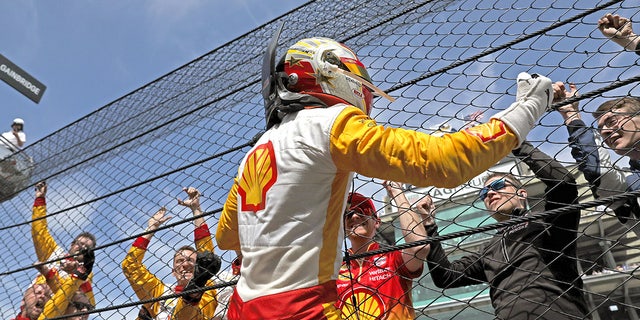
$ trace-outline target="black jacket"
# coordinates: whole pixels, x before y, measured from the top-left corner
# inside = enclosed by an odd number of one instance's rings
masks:
[[[453,262],[449,262],[440,242],[433,242],[428,259],[428,264],[433,281],[439,288],[452,288],[487,282],[490,286],[490,297],[498,319],[583,319],[588,311],[582,292],[582,280],[577,270],[576,251],[577,230],[580,218],[580,210],[572,210],[562,214],[549,216],[543,220],[536,220],[502,228],[494,235],[486,246],[478,253],[473,253]],[[569,172],[558,162],[526,142],[518,149],[513,154],[526,163],[540,180],[545,183],[545,210],[552,210],[575,202],[578,194],[575,180]],[[513,213],[514,216],[527,215],[531,213],[518,211]]]

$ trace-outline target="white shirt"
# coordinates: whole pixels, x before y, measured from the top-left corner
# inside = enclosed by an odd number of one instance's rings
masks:
[[[4,132],[4,133],[1,135],[13,145],[9,145],[7,146],[11,149],[20,148],[18,141],[12,131]],[[22,132],[18,132],[18,135],[21,141],[24,143],[26,142],[26,137],[25,133],[21,131]],[[2,138],[0,141],[6,145],[6,141]]]

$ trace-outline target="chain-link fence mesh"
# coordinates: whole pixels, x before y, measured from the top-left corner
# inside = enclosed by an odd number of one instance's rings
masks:
[[[12,319],[19,311],[23,293],[38,273],[31,265],[37,261],[31,237],[31,211],[36,181],[47,180],[47,221],[52,236],[62,248],[68,249],[77,233],[88,230],[98,238],[93,283],[97,311],[89,316],[96,319],[135,318],[141,305],[124,276],[120,265],[134,240],[145,230],[149,217],[164,205],[173,219],[152,238],[144,261],[149,270],[168,285],[175,281],[170,267],[176,247],[193,243],[192,211],[177,204],[176,197],[185,198],[182,187],[196,186],[204,195],[201,201],[209,227],[213,231],[241,159],[265,126],[260,84],[263,51],[279,23],[285,23],[277,56],[301,37],[322,36],[337,39],[355,50],[366,66],[375,84],[398,99],[392,103],[377,99],[371,116],[380,124],[431,132],[448,128],[460,129],[475,119],[485,119],[514,102],[516,78],[519,72],[541,73],[555,81],[574,82],[581,93],[580,104],[586,124],[595,124],[590,113],[605,100],[628,95],[639,96],[636,77],[638,56],[607,40],[596,27],[599,18],[610,11],[640,22],[638,2],[581,0],[562,2],[547,0],[507,1],[312,1],[204,55],[26,147],[22,152],[34,161],[30,182],[13,191],[0,205],[3,266],[1,271],[0,316]],[[584,291],[593,319],[637,319],[640,291],[638,276],[638,242],[632,229],[638,221],[632,218],[624,225],[592,198],[584,180],[579,178],[584,206],[578,241],[579,268],[585,281]],[[451,225],[453,237],[442,239],[450,259],[476,250],[496,228],[485,230],[475,228],[490,223],[481,203],[470,199],[466,190],[478,191],[477,180],[457,189],[414,190],[408,193],[413,201],[431,192],[441,212],[442,225]],[[443,290],[434,286],[426,266],[422,276],[413,281],[414,306],[420,319],[443,319],[494,318],[486,284]],[[544,115],[528,138],[537,147],[568,166],[574,165],[560,114],[553,112]],[[383,217],[380,238],[394,245],[401,236],[394,207],[389,206],[379,180],[356,175],[353,189],[372,198]],[[223,271],[229,272],[235,253],[216,250],[223,260]],[[543,190],[532,180],[531,193],[541,197]],[[615,165],[627,167],[627,160],[614,155]],[[1,161],[9,165],[10,157]]]

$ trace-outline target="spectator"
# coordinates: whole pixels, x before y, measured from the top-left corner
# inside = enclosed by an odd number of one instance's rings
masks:
[[[569,140],[573,156],[591,187],[594,197],[601,198],[619,194],[640,189],[640,136],[637,129],[640,124],[640,99],[628,97],[605,101],[594,113],[594,117],[598,120],[598,133],[586,125],[580,115],[578,102],[562,106],[557,109],[562,116],[569,133]],[[615,202],[609,205],[622,223],[626,223],[631,215],[640,218],[640,206],[637,198],[627,198]],[[623,170],[613,165],[608,151],[601,147],[603,138],[606,145],[619,155],[629,157],[630,168]],[[578,94],[575,85],[570,85],[570,91],[564,91],[567,98]],[[640,233],[634,223],[629,223],[636,234]]]
[[[87,311],[92,310],[94,305],[90,301],[86,294],[79,288],[87,279],[92,270],[94,262],[94,254],[92,249],[82,249],[80,254],[66,264],[66,271],[70,276],[61,279],[57,290],[49,301],[45,305],[42,313],[38,319],[43,320],[64,315],[72,315],[80,311]],[[88,314],[68,317],[67,319],[71,319],[84,320],[88,319]]]
[[[35,198],[33,208],[31,229],[32,237],[37,257],[39,261],[46,262],[52,260],[54,261],[37,269],[42,273],[36,278],[35,283],[47,283],[53,292],[57,292],[61,278],[67,277],[70,274],[66,270],[72,270],[73,266],[66,265],[75,263],[74,255],[78,254],[82,249],[93,249],[96,245],[96,239],[94,235],[88,232],[82,232],[75,237],[70,246],[68,252],[59,246],[50,233],[48,227],[46,217],[47,217],[46,200],[45,201],[48,185],[43,181],[36,184]],[[85,281],[80,285],[80,289],[88,296],[92,304],[95,305],[95,299],[91,284],[93,275],[89,274]]]
[[[343,263],[338,276],[337,284],[339,300],[336,307],[341,310],[343,318],[352,319],[415,319],[412,300],[412,280],[420,276],[430,247],[425,245],[365,257]],[[372,239],[381,224],[372,200],[357,193],[351,193],[348,198],[348,207],[344,216],[344,228],[351,245],[347,255],[360,254],[380,249],[382,245]],[[401,209],[398,219],[406,243],[423,240],[427,237],[421,214],[427,215],[433,211],[433,204],[429,195],[418,203],[417,209],[420,213],[411,210],[409,202],[402,192],[400,183],[385,181],[384,185],[389,195]]]
[[[545,77],[523,73],[519,75],[517,101],[505,110],[497,114],[487,123],[441,137],[436,137],[413,131],[379,126],[369,117],[373,94],[387,95],[372,84],[364,66],[348,47],[329,38],[313,38],[300,40],[289,49],[276,68],[271,69],[277,36],[265,55],[263,91],[267,129],[242,161],[218,223],[216,238],[220,249],[242,251],[242,271],[227,313],[229,319],[260,319],[286,317],[293,314],[299,319],[339,318],[339,312],[334,306],[337,301],[336,280],[342,256],[340,250],[343,234],[342,217],[353,172],[376,178],[406,182],[418,186],[454,187],[481,173],[517,147],[550,104],[553,97],[551,81]]]
[[[11,127],[11,131],[4,132],[2,135],[3,139],[1,139],[4,144],[11,150],[14,152],[17,151],[24,146],[24,144],[26,141],[26,136],[23,130],[24,126],[24,122],[22,118],[17,118],[13,120]]]
[[[446,289],[487,282],[490,286],[490,298],[498,319],[581,319],[587,316],[588,310],[582,292],[582,281],[577,269],[576,244],[577,233],[580,217],[580,209],[571,209],[558,214],[549,215],[541,221],[537,220],[504,226],[498,230],[480,252],[472,253],[452,262],[448,260],[440,242],[433,240],[428,258],[430,274],[436,286]],[[526,164],[545,185],[545,211],[557,209],[576,202],[578,193],[574,177],[558,162],[526,142],[512,153]],[[486,179],[479,196],[494,219],[499,222],[532,214],[528,209],[527,192],[520,181],[510,174],[492,173]],[[428,231],[430,236],[438,236],[435,221]]]
[[[46,304],[50,299],[52,295],[51,289],[45,284],[32,284],[25,292],[23,298],[21,302],[20,312],[14,320],[36,320],[41,314]]]
[[[207,281],[220,269],[220,259],[212,254],[214,248],[208,227],[203,217],[199,217],[194,220],[195,228],[194,232],[195,248],[188,246],[182,246],[174,253],[172,274],[176,279],[176,283],[173,287],[167,285],[148,270],[142,262],[150,241],[157,229],[172,217],[166,215],[166,209],[162,206],[148,221],[148,226],[146,230],[152,232],[137,238],[122,263],[123,272],[137,296],[141,300],[156,298],[166,295],[180,293],[203,287],[207,285],[213,285],[213,281]],[[138,318],[142,320],[147,319],[210,319],[214,316],[217,304],[215,290],[208,290],[185,295],[179,298],[173,298],[145,304],[141,308]],[[183,188],[189,198],[185,200],[178,199],[178,204],[191,208],[193,216],[202,216],[199,199],[201,195],[196,188]]]
[[[635,52],[636,54],[640,55],[640,38],[632,31],[632,24],[630,20],[624,17],[614,14],[609,13],[598,20],[598,27],[601,32],[612,41],[624,48],[623,49]]]

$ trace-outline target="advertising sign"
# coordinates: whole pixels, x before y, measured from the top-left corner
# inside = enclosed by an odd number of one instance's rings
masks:
[[[0,79],[8,84],[34,102],[39,103],[46,88],[44,85],[19,67],[0,54]]]

